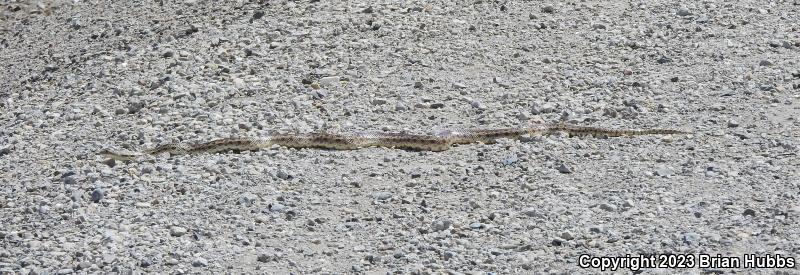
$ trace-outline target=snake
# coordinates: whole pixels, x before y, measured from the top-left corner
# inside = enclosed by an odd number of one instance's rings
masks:
[[[570,137],[577,136],[624,137],[647,135],[659,135],[688,134],[688,131],[672,129],[615,129],[599,127],[573,125],[561,123],[552,123],[523,127],[484,129],[446,130],[430,134],[417,134],[390,132],[372,132],[338,133],[319,132],[284,134],[272,134],[257,138],[223,138],[201,143],[190,144],[176,143],[165,144],[138,152],[123,152],[105,148],[97,153],[110,159],[127,161],[149,155],[154,156],[169,154],[170,156],[209,153],[217,153],[231,151],[253,151],[272,147],[276,145],[291,148],[313,148],[335,150],[351,150],[374,147],[379,147],[408,150],[441,152],[450,149],[453,145],[477,143],[490,144],[495,143],[500,139],[520,139],[526,136],[539,136],[560,133],[567,133]]]

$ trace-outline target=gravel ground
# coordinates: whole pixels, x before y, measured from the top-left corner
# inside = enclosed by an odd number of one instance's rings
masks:
[[[323,273],[580,273],[601,271],[578,267],[578,255],[610,256],[674,253],[704,253],[740,256],[747,253],[797,256],[800,251],[800,157],[800,4],[796,1],[708,1],[677,4],[664,1],[380,1],[367,4],[332,1],[119,1],[22,3],[5,0],[0,11],[0,273],[144,272]],[[487,145],[467,145],[436,153],[376,148],[342,151],[277,148],[253,152],[166,157],[112,163],[95,154],[105,146],[133,150],[170,142],[196,142],[225,137],[257,137],[271,131],[362,130],[425,132],[462,127],[504,127],[555,121],[616,128],[676,128],[693,130],[692,135],[602,139],[553,136]],[[765,269],[691,269],[686,272],[777,272]],[[644,273],[671,273],[679,270],[646,269]]]

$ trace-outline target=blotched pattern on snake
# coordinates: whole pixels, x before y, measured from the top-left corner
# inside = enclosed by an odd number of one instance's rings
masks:
[[[595,136],[614,137],[648,135],[659,135],[684,134],[689,132],[680,130],[666,129],[613,129],[598,127],[579,126],[557,123],[525,127],[490,129],[476,129],[444,131],[433,134],[416,134],[375,132],[334,134],[323,132],[299,134],[277,134],[269,135],[259,138],[225,138],[197,144],[186,144],[176,143],[163,145],[136,153],[127,153],[104,149],[99,154],[116,160],[129,160],[146,155],[159,155],[165,153],[172,155],[208,153],[222,152],[231,150],[236,151],[258,150],[276,145],[293,148],[317,148],[337,150],[351,150],[372,147],[379,147],[428,151],[445,151],[455,144],[484,143],[493,143],[502,138],[518,139],[524,136],[538,136],[564,132],[572,136]]]

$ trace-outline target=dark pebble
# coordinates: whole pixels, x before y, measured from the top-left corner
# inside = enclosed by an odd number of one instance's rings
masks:
[[[91,200],[96,203],[103,199],[105,195],[105,191],[102,188],[98,187],[96,188],[95,188],[91,195]]]

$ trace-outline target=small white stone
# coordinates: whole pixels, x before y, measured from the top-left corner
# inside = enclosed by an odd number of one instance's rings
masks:
[[[234,86],[235,87],[240,89],[245,88],[245,81],[243,79],[239,78],[233,78],[233,82]]]
[[[205,259],[201,257],[197,257],[192,263],[192,266],[197,267],[203,267],[208,266],[208,261]]]
[[[320,79],[319,79],[318,83],[321,85],[326,86],[335,84],[339,82],[340,81],[340,77],[338,76],[327,76],[329,77],[324,77]]]
[[[170,228],[170,235],[175,237],[179,237],[185,235],[188,231],[186,228],[178,226],[174,226]]]

